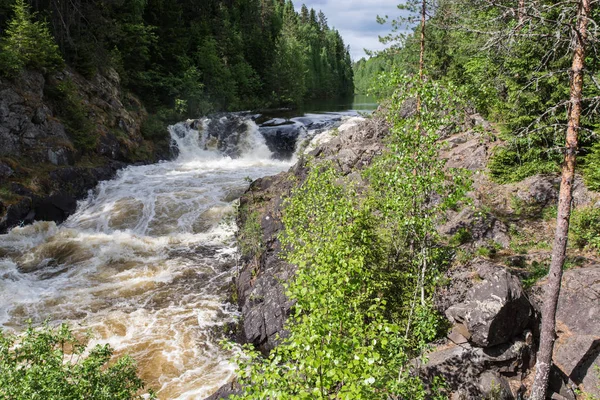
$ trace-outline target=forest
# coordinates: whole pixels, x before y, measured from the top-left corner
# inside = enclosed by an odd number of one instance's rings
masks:
[[[219,326],[214,332],[228,331],[220,345],[237,366],[234,375],[211,399],[361,399],[370,400],[517,399],[542,400],[553,398],[596,400],[600,395],[600,354],[598,347],[600,264],[600,47],[600,0],[406,0],[398,6],[400,18],[378,18],[391,26],[391,32],[381,39],[389,48],[353,64],[340,33],[329,27],[325,14],[303,6],[298,13],[290,0],[177,1],[173,0],[98,1],[0,0],[0,68],[8,80],[27,68],[51,72],[69,66],[88,78],[110,66],[119,72],[123,86],[140,97],[152,116],[164,122],[215,111],[298,105],[307,100],[366,93],[377,96],[380,107],[373,117],[325,133],[330,137],[311,153],[298,152],[298,163],[272,176],[242,178],[247,184],[234,210],[238,251],[227,301],[237,307],[239,319]],[[40,384],[49,394],[68,388],[70,398],[137,398],[158,396],[138,377],[135,362],[126,356],[111,365],[112,347],[98,345],[81,364],[63,363],[65,342],[79,356],[85,348],[65,324],[57,329],[47,325],[37,330],[30,325],[21,338],[0,332],[0,370],[0,388],[12,398]],[[177,255],[187,242],[167,254]],[[42,368],[27,367],[42,359]]]
[[[103,1],[81,0],[64,2],[56,0],[28,2],[8,0],[1,0],[0,5],[0,25],[2,53],[0,57],[0,69],[4,75],[14,75],[23,67],[49,71],[62,68],[62,61],[87,78],[110,67],[117,71],[125,88],[139,96],[150,113],[168,117],[170,110],[177,110],[177,118],[198,116],[213,111],[227,111],[296,105],[311,99],[335,98],[353,94],[353,78],[349,51],[338,31],[329,27],[326,15],[304,6],[297,13],[291,0],[242,0],[230,1],[132,0]],[[28,43],[25,48],[16,42]]]

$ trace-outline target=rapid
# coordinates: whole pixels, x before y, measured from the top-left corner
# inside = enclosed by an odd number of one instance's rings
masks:
[[[247,119],[237,124],[234,133],[221,131],[229,127],[226,116],[218,120],[201,120],[194,124],[182,123],[170,127],[171,137],[179,152],[176,160],[143,166],[131,166],[120,171],[114,179],[99,184],[64,223],[40,222],[14,229],[0,237],[0,328],[21,331],[30,319],[35,325],[47,320],[52,326],[67,321],[80,335],[90,330],[93,336],[90,344],[109,343],[119,354],[130,354],[137,362],[141,376],[149,387],[156,391],[160,399],[201,399],[211,394],[235,373],[230,354],[219,346],[219,341],[236,317],[236,307],[228,302],[238,259],[235,237],[234,215],[236,200],[247,189],[249,180],[278,173],[290,167],[295,160],[276,160],[254,121]]]

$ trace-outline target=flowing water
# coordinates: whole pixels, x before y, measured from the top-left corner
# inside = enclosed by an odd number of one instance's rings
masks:
[[[120,171],[114,179],[100,183],[67,221],[58,226],[51,222],[37,222],[29,226],[14,229],[5,235],[0,235],[0,326],[19,331],[31,320],[36,324],[48,319],[51,324],[67,322],[82,334],[89,328],[94,336],[92,343],[109,343],[120,354],[128,353],[137,361],[142,378],[163,399],[202,399],[228,380],[233,372],[229,354],[218,345],[218,340],[236,315],[236,309],[226,300],[236,268],[237,257],[232,220],[234,202],[248,186],[248,180],[277,173],[290,167],[293,160],[282,161],[274,159],[256,125],[250,120],[237,124],[234,141],[228,133],[210,131],[228,125],[225,118],[216,122],[206,120],[196,125],[200,131],[192,129],[189,122],[170,127],[172,137],[179,150],[177,160],[144,166],[132,166]],[[223,154],[237,154],[238,158],[233,159]]]

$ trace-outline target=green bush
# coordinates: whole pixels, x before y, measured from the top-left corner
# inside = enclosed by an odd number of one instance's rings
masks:
[[[84,344],[75,338],[68,326],[64,324],[55,330],[46,325],[36,329],[30,326],[23,334],[17,336],[0,331],[0,398],[16,400],[43,399],[78,400],[82,399],[97,400],[118,400],[141,399],[139,392],[145,386],[137,374],[137,369],[133,360],[128,355],[109,363],[114,351],[107,345],[98,345],[87,352]],[[150,393],[151,398],[155,397]]]
[[[589,153],[583,158],[582,167],[583,176],[587,187],[591,190],[596,191],[600,191],[600,143],[597,143],[591,148]]]
[[[0,71],[7,76],[14,76],[22,67],[52,71],[60,69],[65,65],[46,21],[35,21],[36,13],[32,14],[27,3],[23,0],[16,0],[13,9],[14,17],[8,24],[5,37],[0,40]]]
[[[96,147],[99,138],[97,132],[95,132],[94,127],[88,116],[82,99],[77,90],[76,85],[69,79],[68,78],[57,82],[51,82],[44,87],[45,93],[55,104],[57,113],[61,120],[65,124],[68,133],[72,138],[77,148],[86,151],[92,151]]]
[[[261,254],[264,247],[263,238],[263,234],[260,222],[260,216],[258,211],[254,211],[248,215],[243,225],[238,232],[237,238],[242,256],[247,257],[254,257]]]
[[[296,274],[288,284],[286,296],[296,303],[286,324],[288,334],[266,359],[247,346],[246,356],[239,359],[239,375],[244,391],[241,399],[369,399],[408,398],[416,400],[445,398],[438,378],[428,382],[432,390],[429,394],[423,382],[410,373],[410,360],[421,356],[428,345],[444,328],[433,306],[432,296],[450,257],[435,229],[435,223],[441,219],[447,209],[461,200],[468,187],[462,174],[454,170],[451,180],[439,155],[439,129],[447,120],[439,110],[457,109],[451,89],[432,82],[422,85],[412,79],[395,74],[387,77],[390,87],[397,89],[387,116],[391,128],[386,151],[374,160],[359,182],[352,176],[344,176],[332,162],[308,163],[309,172],[304,183],[283,203],[282,220],[285,229],[280,237],[286,261],[298,267]],[[400,118],[399,109],[416,94],[422,97],[424,106],[420,116]],[[446,201],[431,203],[431,193],[436,193]]]
[[[490,159],[488,163],[488,168],[492,179],[501,184],[518,182],[530,176],[541,174],[557,173],[559,170],[559,160],[555,159],[547,159],[541,154],[531,154],[541,152],[539,149],[526,155],[519,154],[516,150],[509,148],[499,148]]]
[[[581,249],[587,247],[600,251],[600,208],[592,207],[585,207],[587,208],[574,209],[571,216],[570,237],[571,241],[576,247]]]
[[[150,114],[142,124],[141,128],[141,132],[144,138],[148,140],[155,141],[165,139],[169,137],[168,128],[168,124],[162,119],[158,116],[154,114]]]

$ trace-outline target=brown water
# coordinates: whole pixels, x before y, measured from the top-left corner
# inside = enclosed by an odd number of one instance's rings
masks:
[[[275,161],[255,123],[246,121],[244,132],[233,145],[238,147],[241,157],[233,160],[209,146],[214,141],[206,136],[207,124],[200,133],[181,123],[171,128],[171,134],[179,149],[179,156],[175,161],[125,168],[111,181],[102,182],[67,221],[59,226],[51,222],[37,222],[0,236],[0,327],[20,331],[30,318],[35,325],[48,319],[52,325],[67,322],[81,335],[89,329],[95,337],[89,344],[108,343],[120,354],[129,354],[137,361],[142,379],[163,399],[203,399],[231,378],[235,368],[230,361],[232,354],[218,346],[220,340],[237,315],[236,307],[227,302],[238,259],[234,236],[233,214],[236,200],[247,188],[248,180],[275,174],[290,167],[294,161]],[[320,121],[331,117],[313,116]]]
[[[65,223],[59,226],[49,222],[38,222],[0,236],[0,322],[5,328],[21,330],[29,318],[36,324],[48,319],[54,324],[66,321],[82,334],[89,328],[96,338],[89,344],[110,343],[119,354],[128,353],[137,361],[142,377],[161,399],[200,399],[212,393],[234,373],[229,354],[217,344],[226,328],[236,318],[236,308],[226,301],[238,258],[234,240],[234,227],[229,222],[235,206],[233,202],[248,186],[246,177],[256,178],[277,173],[289,167],[292,163],[272,160],[255,124],[248,122],[243,145],[243,157],[233,160],[205,147],[203,135],[183,127],[184,137],[175,136],[181,154],[176,161],[126,168],[110,181],[102,182]]]

